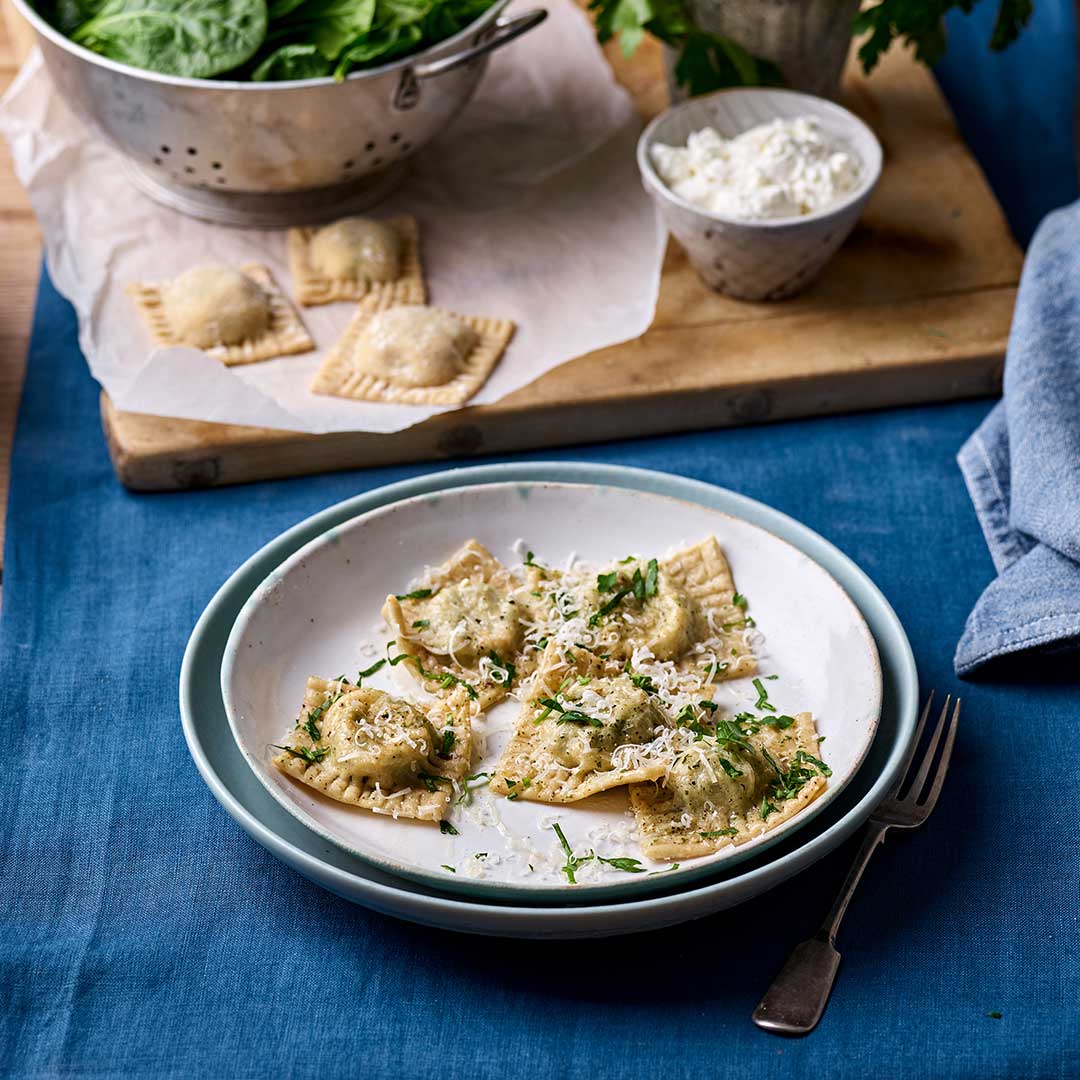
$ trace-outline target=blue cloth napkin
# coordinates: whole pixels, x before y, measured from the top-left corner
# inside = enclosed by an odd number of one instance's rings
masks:
[[[1079,202],[1049,215],[1038,230],[1028,251],[1010,338],[1004,381],[1004,397],[962,448],[958,458],[998,575],[977,603],[968,620],[956,651],[955,664],[958,674],[969,675],[994,662],[1026,651],[1071,652],[1080,647],[1080,206]]]

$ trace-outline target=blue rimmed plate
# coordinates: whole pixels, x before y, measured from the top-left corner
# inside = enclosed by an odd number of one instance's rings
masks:
[[[387,872],[471,896],[563,903],[660,891],[707,876],[772,846],[822,812],[854,776],[872,742],[881,710],[881,675],[877,649],[862,614],[833,576],[803,551],[762,526],[697,502],[613,485],[519,481],[468,485],[392,502],[331,527],[276,567],[251,595],[236,619],[224,656],[221,685],[230,727],[253,772],[277,801],[312,831]],[[451,808],[452,835],[430,823],[388,818],[331,799],[275,769],[270,760],[293,725],[307,676],[356,672],[384,653],[387,638],[373,627],[388,591],[400,590],[426,566],[439,563],[471,536],[509,563],[519,562],[522,543],[546,565],[563,566],[573,557],[601,567],[631,552],[660,555],[713,535],[719,537],[741,592],[749,598],[760,675],[767,679],[770,703],[782,713],[811,712],[825,741],[821,752],[831,769],[825,792],[802,812],[761,836],[705,857],[656,864],[645,857],[638,843],[625,787],[560,807],[524,799],[506,800],[480,788],[469,806]],[[476,721],[472,772],[492,774],[520,718],[520,703],[506,699]],[[709,693],[726,716],[754,709],[763,682],[744,678],[716,684]],[[571,886],[563,872],[565,854],[554,824],[582,856],[593,850],[610,861],[585,860]],[[416,685],[402,668],[385,668],[364,684],[416,694]],[[640,863],[631,873],[612,861],[628,858]]]
[[[824,539],[783,515],[749,499],[704,484],[646,471],[576,464],[520,464],[456,470],[386,487],[337,505],[291,529],[254,556],[221,589],[199,621],[186,653],[181,682],[181,706],[187,738],[198,767],[222,804],[254,837],[307,876],[353,901],[415,921],[477,932],[531,936],[585,936],[650,928],[700,916],[745,900],[795,873],[830,850],[859,825],[896,774],[913,730],[917,686],[910,648],[894,613],[864,574]],[[735,868],[713,868],[716,879],[696,888],[665,883],[666,894],[638,900],[555,907],[536,902],[470,902],[447,896],[441,889],[392,876],[318,836],[285,811],[258,782],[231,738],[217,678],[238,613],[267,578],[307,543],[368,512],[406,500],[481,484],[594,484],[667,497],[729,515],[788,542],[835,578],[861,611],[880,652],[883,680],[881,724],[868,756],[846,787],[800,832]]]

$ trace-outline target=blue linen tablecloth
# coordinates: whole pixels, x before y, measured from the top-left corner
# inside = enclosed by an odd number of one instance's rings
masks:
[[[101,440],[95,388],[78,353],[73,315],[45,278],[42,284],[14,454],[0,624],[0,722],[8,772],[0,788],[0,1068],[6,1076],[310,1077],[725,1077],[842,1076],[1069,1078],[1080,1076],[1080,963],[1076,949],[1080,868],[1076,675],[1031,671],[1005,686],[964,686],[965,713],[949,782],[927,829],[888,844],[873,864],[843,928],[841,977],[822,1026],[805,1041],[783,1042],[754,1029],[748,1015],[792,944],[813,931],[846,867],[847,848],[755,902],[691,925],[628,939],[573,944],[500,942],[420,929],[351,906],[299,878],[247,838],[214,802],[186,753],[175,708],[179,662],[188,633],[212,593],[239,562],[282,529],[330,502],[435,467],[422,465],[168,496],[133,496],[117,487]],[[925,687],[955,688],[951,657],[966,616],[994,570],[953,458],[989,405],[975,402],[620,443],[528,457],[581,458],[663,469],[735,488],[800,518],[838,544],[875,578],[907,625]],[[1073,79],[1072,57],[1050,48],[1067,4],[1038,6],[1034,42],[988,62],[1001,86],[1031,87],[1022,65],[1038,57],[1040,85],[1054,90],[1055,140],[1019,126],[999,159],[984,158],[1008,183],[1019,140],[1055,167],[1053,183],[1032,175],[1011,209],[1016,230],[1026,236],[1039,211],[1073,196],[1068,110],[1059,91]],[[975,63],[968,49],[950,63]]]

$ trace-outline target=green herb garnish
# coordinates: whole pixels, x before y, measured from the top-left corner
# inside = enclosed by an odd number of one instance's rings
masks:
[[[633,858],[620,857],[614,858],[607,858],[596,855],[598,861],[628,873],[642,873],[646,872],[646,868],[641,865],[640,860]]]
[[[360,686],[363,680],[375,674],[383,668],[387,664],[387,659],[381,659],[365,670],[359,672],[357,678],[357,686]]]
[[[387,661],[391,666],[395,666],[402,662],[411,661],[415,664],[418,672],[423,680],[437,682],[444,690],[456,685],[464,687],[469,697],[474,700],[477,698],[477,692],[472,685],[449,672],[439,672],[426,669],[419,657],[406,653],[400,653],[392,657],[388,657]]]
[[[703,839],[717,838],[724,837],[729,837],[737,835],[738,829],[733,828],[727,828],[702,832],[698,835]]]
[[[502,661],[492,649],[487,656],[496,668],[504,673],[503,679],[495,679],[503,686],[508,688],[512,685],[516,677],[516,667],[511,661]]]
[[[407,600],[416,600],[429,598],[434,594],[434,590],[427,588],[422,588],[403,594],[396,594],[395,598],[400,601]]]
[[[275,748],[282,750],[310,764],[316,764],[321,762],[331,751],[331,747],[322,747],[311,749],[304,747],[295,747],[279,746],[275,744]]]
[[[420,772],[416,774],[418,779],[422,781],[429,792],[433,792],[437,791],[437,784],[444,783],[452,787],[452,781],[445,777],[435,775],[425,772]]]
[[[450,835],[454,836],[459,835],[458,831],[450,821],[444,819],[440,821],[440,832],[445,835]]]
[[[760,678],[755,677],[752,681],[754,687],[758,692],[758,699],[755,705],[756,709],[765,709],[775,712],[775,707],[768,701],[768,693]]]
[[[456,869],[452,866],[448,864],[441,864],[441,868],[442,868],[452,873],[456,873]]]
[[[422,620],[417,620],[412,623],[412,629],[425,629],[431,625],[430,620],[420,619]]]
[[[717,759],[721,767],[728,777],[735,779],[744,775],[743,771],[739,770],[732,762],[727,759],[719,756]]]
[[[470,805],[473,797],[473,791],[477,788],[484,786],[490,782],[490,774],[486,772],[479,772],[464,778],[462,782],[462,789],[455,802],[456,805]]]
[[[748,605],[748,600],[743,594],[736,592],[733,593],[732,601],[733,605],[745,611]]]
[[[443,731],[441,745],[438,751],[438,756],[443,759],[449,759],[454,746],[456,742],[456,735],[452,729],[448,728]]]
[[[563,851],[566,856],[566,861],[562,869],[570,884],[577,884],[576,875],[577,870],[583,865],[595,857],[592,853],[583,857],[576,857],[561,828],[558,823],[554,823],[552,827],[558,838]]]
[[[597,577],[597,590],[601,593],[608,593],[614,589],[618,578],[618,571],[612,571],[608,573],[599,574]]]

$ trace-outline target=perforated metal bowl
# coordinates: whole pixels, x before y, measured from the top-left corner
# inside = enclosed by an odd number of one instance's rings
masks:
[[[11,0],[34,29],[53,83],[73,111],[124,155],[136,184],[157,201],[193,216],[226,224],[264,226],[316,222],[376,203],[398,183],[404,161],[452,123],[473,94],[486,67],[488,54],[543,22],[547,11],[536,10],[513,16],[502,15],[508,0],[499,0],[466,30],[420,53],[377,68],[352,74],[340,83],[329,77],[273,84],[181,78],[146,71],[103,58],[63,37],[21,0]]]

